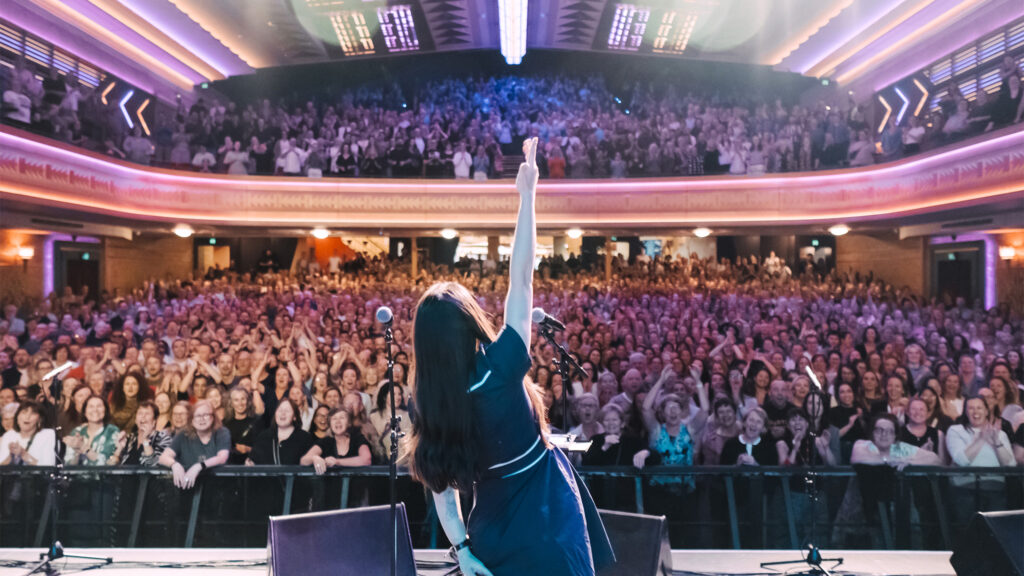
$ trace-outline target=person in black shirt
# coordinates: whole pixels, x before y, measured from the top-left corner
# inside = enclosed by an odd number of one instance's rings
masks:
[[[270,249],[267,249],[264,254],[258,262],[257,267],[257,271],[260,273],[269,273],[276,272],[279,267],[278,261],[276,257]]]
[[[723,448],[720,460],[721,465],[750,465],[773,466],[778,464],[778,452],[775,445],[768,439],[764,437],[767,416],[764,410],[760,408],[753,408],[747,412],[743,420],[743,431],[736,437],[728,439]]]
[[[633,464],[635,455],[642,450],[647,449],[645,443],[638,437],[624,433],[623,426],[623,412],[618,404],[609,404],[602,409],[601,420],[605,432],[596,434],[590,439],[592,443],[590,447],[581,459],[584,466],[625,466]],[[659,463],[651,459],[658,455],[653,454],[647,459],[646,464],[650,465]]]
[[[251,452],[256,439],[264,430],[262,415],[256,415],[248,391],[241,387],[237,386],[230,391],[230,402],[224,424],[231,434],[231,449],[228,463],[238,465],[244,464],[247,457]]]
[[[772,440],[775,441],[782,439],[782,435],[785,431],[779,424],[788,422],[788,416],[792,410],[796,409],[796,406],[791,403],[786,389],[787,383],[782,380],[776,380],[771,382],[768,394],[765,399],[763,407],[767,417],[767,424],[772,434]]]
[[[301,428],[301,423],[298,409],[290,399],[282,398],[277,407],[274,414],[274,424],[268,429],[259,434],[254,443],[247,465],[298,465],[302,457],[307,453],[314,443],[312,436]]]
[[[358,428],[350,427],[351,418],[344,408],[339,407],[331,410],[328,415],[328,423],[331,435],[323,438],[316,442],[305,454],[299,462],[303,465],[312,465],[317,474],[323,474],[327,468],[338,466],[369,466],[371,462],[371,453],[369,444]]]
[[[839,431],[840,453],[840,464],[848,464],[854,443],[858,440],[865,439],[863,424],[864,415],[862,407],[856,405],[856,395],[852,385],[846,382],[841,382],[837,388],[837,405],[831,408],[828,413],[828,422]]]

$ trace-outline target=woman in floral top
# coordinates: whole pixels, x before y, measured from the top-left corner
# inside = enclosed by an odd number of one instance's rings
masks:
[[[67,446],[65,461],[66,465],[78,465],[99,466],[106,465],[109,459],[114,453],[117,447],[116,442],[119,431],[117,427],[109,423],[109,415],[106,401],[101,396],[93,395],[86,400],[84,407],[86,423],[74,428],[69,436],[65,437],[64,441]]]

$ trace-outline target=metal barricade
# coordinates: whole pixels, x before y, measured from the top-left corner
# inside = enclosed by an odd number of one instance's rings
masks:
[[[947,549],[974,510],[995,506],[1007,509],[1024,507],[1024,468],[910,468],[881,477],[854,467],[694,467],[610,467],[578,469],[599,507],[668,516],[674,547],[731,548],[798,548],[808,541],[832,548]],[[51,507],[59,503],[58,534],[68,546],[264,546],[267,516],[387,502],[387,466],[334,469],[319,477],[308,467],[276,466],[225,466],[205,471],[194,489],[183,492],[173,486],[169,470],[137,467],[65,467],[67,481],[58,503],[48,485],[53,468],[0,467],[0,547],[42,546],[49,540]],[[417,547],[437,546],[439,526],[427,493],[401,470],[401,498],[408,507]]]

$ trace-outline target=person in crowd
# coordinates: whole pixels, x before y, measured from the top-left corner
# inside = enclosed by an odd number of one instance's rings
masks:
[[[315,442],[330,435],[328,419],[328,414],[332,408],[320,403],[315,410],[313,416],[309,431]]]
[[[948,373],[942,381],[942,387],[939,402],[942,412],[950,419],[954,421],[960,418],[964,411],[965,405],[962,382],[960,375],[956,373]]]
[[[221,425],[212,406],[206,400],[199,400],[195,404],[189,420],[182,431],[175,434],[169,447],[164,450],[159,459],[160,465],[171,469],[175,486],[183,490],[194,488],[199,475],[205,470],[228,463],[231,441],[230,433]]]
[[[141,383],[138,373],[129,372],[116,381],[111,396],[111,423],[121,430],[127,430],[135,420],[137,408],[143,402],[152,400],[153,393],[150,387]]]
[[[193,408],[191,404],[186,400],[179,400],[173,407],[171,411],[169,431],[173,439],[178,433],[185,431],[192,420]]]
[[[851,458],[851,464],[863,464],[874,465],[885,464],[901,470],[908,465],[918,465],[931,466],[940,464],[940,458],[934,451],[899,440],[902,425],[896,415],[885,413],[875,416],[871,429],[870,440],[858,440],[854,446]]]
[[[15,416],[19,407],[19,403],[13,400],[8,402],[3,403],[0,409],[0,428],[3,428],[0,432],[5,433],[13,429],[15,425]],[[15,396],[13,390],[7,389],[7,393],[4,394],[14,397]]]
[[[886,411],[885,397],[884,392],[881,387],[879,376],[877,372],[869,368],[861,375],[857,401],[858,407],[868,414],[877,413]]]
[[[327,417],[330,434],[316,441],[301,458],[300,464],[306,466],[312,465],[317,474],[322,474],[329,468],[337,466],[355,467],[360,466],[369,466],[371,462],[371,452],[369,444],[357,428],[350,426],[350,416],[344,408],[335,408],[330,410]]]
[[[216,166],[216,158],[205,146],[201,146],[192,158],[191,164],[198,172],[211,172],[212,168]]]
[[[640,468],[647,464],[654,464],[658,463],[657,455],[650,455],[641,438],[627,434],[623,427],[624,417],[622,410],[618,404],[607,404],[600,413],[600,420],[603,430],[590,438],[591,444],[587,451],[582,458],[583,465],[606,466],[618,466],[635,465]],[[639,461],[636,456],[642,452],[648,452]]]
[[[765,466],[778,465],[778,451],[765,436],[766,430],[767,414],[760,407],[754,407],[743,417],[742,430],[737,436],[728,439],[723,446],[719,463],[723,465],[756,465]]]
[[[454,175],[456,179],[463,180],[469,179],[470,175],[470,171],[473,165],[473,158],[467,151],[464,143],[459,143],[453,158]]]
[[[817,463],[825,465],[835,465],[835,458],[831,451],[829,434],[828,429],[814,438],[810,433],[810,417],[800,409],[792,407],[787,416],[787,432],[786,437],[777,441],[776,446],[779,463],[784,466],[793,465],[811,465]]]
[[[897,417],[901,424],[906,421],[906,409],[908,402],[906,395],[906,384],[903,378],[897,374],[891,374],[886,379],[886,390],[883,402],[875,405],[879,411],[884,411]]]
[[[947,462],[946,453],[945,434],[936,427],[929,425],[930,412],[926,402],[921,397],[914,397],[909,400],[906,411],[906,420],[899,433],[898,437],[899,441],[937,454],[941,463]]]
[[[385,437],[378,434],[376,429],[370,420],[361,395],[357,390],[343,395],[341,406],[348,411],[351,419],[351,425],[359,430],[371,447],[375,464],[386,461]]]
[[[171,443],[171,437],[167,432],[156,427],[158,409],[155,403],[147,400],[139,404],[134,418],[134,429],[130,432],[121,431],[118,435],[116,441],[116,448],[108,461],[108,465],[129,465],[156,466],[163,452]]]
[[[589,393],[584,393],[577,396],[573,396],[573,411],[578,424],[569,430],[569,434],[574,435],[577,441],[586,441],[596,435],[604,432],[603,424],[598,420],[598,415],[600,408],[600,404],[596,395]]]
[[[699,462],[704,465],[712,465],[725,464],[722,460],[722,453],[724,446],[739,435],[743,429],[737,418],[737,410],[735,404],[727,397],[720,397],[714,401],[713,410],[713,416],[709,418],[700,441],[700,451],[698,455]]]
[[[974,396],[964,402],[964,422],[950,427],[946,435],[946,448],[953,465],[962,468],[1012,466],[1016,463],[1012,447],[1006,433],[991,422],[991,411],[988,405],[982,398]],[[961,526],[965,525],[975,510],[985,511],[1002,510],[1006,507],[1005,481],[1002,477],[987,475],[979,477],[965,475],[952,477],[949,482],[954,493],[952,498],[954,521]],[[979,508],[973,507],[977,501]]]
[[[385,456],[390,455],[390,420],[391,416],[390,403],[390,392],[392,383],[386,382],[378,388],[374,410],[369,414],[369,420],[374,430],[376,437],[381,439]],[[407,407],[405,392],[403,386],[395,386],[395,396],[396,416],[400,418],[399,427],[399,432],[406,435],[412,432],[412,424]]]
[[[274,413],[273,425],[259,434],[246,461],[246,465],[298,465],[303,457],[314,444],[313,436],[301,428],[301,417],[298,409],[289,397],[279,403]]]
[[[38,404],[28,401],[17,405],[12,428],[6,431],[0,439],[0,466],[54,466],[56,458],[54,429],[44,428],[44,415]]]
[[[223,426],[230,432],[231,446],[228,464],[239,465],[245,463],[256,439],[264,429],[262,416],[256,414],[252,401],[258,394],[253,395],[242,386],[238,385],[233,388],[229,394],[229,404]]]
[[[699,442],[707,419],[706,412],[699,410],[690,415],[689,422],[683,422],[687,412],[691,410],[690,403],[675,393],[663,393],[662,388],[666,382],[673,381],[671,367],[666,367],[662,375],[643,400],[642,415],[648,441],[648,449],[639,452],[633,459],[638,468],[643,466],[652,454],[657,454],[661,465],[676,466],[690,466],[695,464],[700,448]],[[655,476],[650,479],[652,486],[647,498],[664,504],[664,514],[673,522],[680,522],[693,509],[696,484],[694,477]],[[675,536],[670,535],[674,546],[679,546],[685,537],[678,530]]]
[[[84,407],[85,423],[73,429],[63,440],[66,447],[65,463],[71,465],[102,466],[107,465],[109,459],[116,450],[117,438],[120,431],[117,427],[109,423],[110,417],[106,400],[99,396],[93,395],[86,400]]]

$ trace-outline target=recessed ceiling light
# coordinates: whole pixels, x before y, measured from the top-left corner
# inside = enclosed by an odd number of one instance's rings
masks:
[[[324,239],[329,236],[329,232],[326,228],[320,227],[312,229],[311,234],[312,236],[318,239]]]
[[[828,230],[832,235],[837,236],[842,236],[850,232],[850,228],[844,224],[838,224],[829,228]]]
[[[704,227],[701,227],[694,229],[693,234],[700,238],[704,238],[710,236],[712,232],[712,230],[708,228]]]
[[[455,229],[447,228],[440,231],[440,235],[445,239],[450,240],[455,238],[459,234]]]
[[[177,226],[173,229],[173,233],[177,236],[181,238],[188,238],[192,236],[194,232],[192,228],[186,225],[182,224]]]

